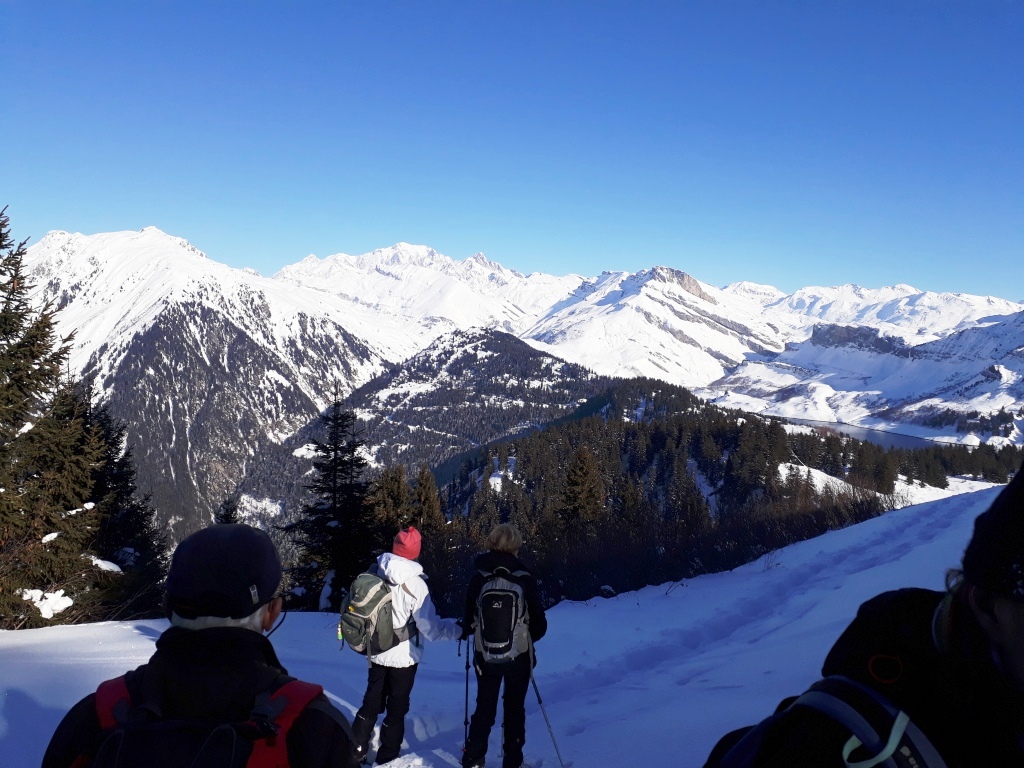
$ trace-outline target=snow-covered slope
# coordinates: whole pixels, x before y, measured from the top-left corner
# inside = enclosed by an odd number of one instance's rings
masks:
[[[553,354],[584,365],[604,375],[628,377],[646,376],[688,386],[708,384],[751,355],[782,351],[785,340],[779,329],[764,319],[757,304],[744,297],[731,295],[697,280],[682,272],[662,266],[636,273],[608,272],[581,287],[571,296],[549,311],[523,335],[528,342]]]
[[[615,766],[699,768],[720,735],[769,715],[782,698],[799,693],[817,678],[826,653],[863,601],[882,591],[909,586],[942,589],[945,569],[958,566],[975,518],[998,493],[986,484],[954,480],[949,492],[964,494],[907,508],[790,547],[732,571],[644,589],[612,598],[560,604],[549,611],[549,632],[537,646],[536,684],[545,705],[543,714],[532,691],[527,699],[527,763],[535,768],[559,767],[553,739],[567,765],[579,768]],[[147,661],[165,621],[137,621],[0,632],[0,749],[6,768],[38,766],[53,730],[69,707],[101,682]],[[466,679],[465,661],[453,643],[429,644],[414,688],[402,756],[390,765],[396,768],[457,768],[464,728]],[[292,614],[271,639],[289,673],[322,684],[331,700],[350,717],[361,702],[366,676],[366,659],[348,651],[338,653],[335,617],[325,614]],[[492,730],[488,762],[498,762],[500,726]]]

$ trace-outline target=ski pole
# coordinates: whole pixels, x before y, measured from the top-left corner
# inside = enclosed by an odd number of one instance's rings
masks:
[[[469,688],[470,666],[470,655],[468,643],[467,644],[465,671],[466,676],[465,691],[464,722],[464,750],[468,739],[469,720],[468,711]]]
[[[531,674],[530,679],[536,694],[539,706],[543,715],[545,721],[557,755],[561,768],[565,768],[565,764],[559,750],[551,724],[542,701],[538,687],[531,669]]]

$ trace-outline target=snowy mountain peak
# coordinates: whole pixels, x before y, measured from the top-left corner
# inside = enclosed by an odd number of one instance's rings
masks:
[[[431,267],[451,260],[430,247],[423,245],[417,245],[401,242],[388,248],[378,249],[372,252],[371,256],[379,259],[381,263],[393,264],[412,263],[420,266]]]
[[[655,266],[649,273],[652,279],[678,286],[691,295],[713,304],[719,303],[709,292],[710,286],[702,283],[685,272],[664,266]]]
[[[489,260],[480,253],[459,263],[427,246],[400,243],[359,256],[336,254],[321,260],[311,257],[281,270],[273,279],[300,288],[312,288],[330,293],[343,300],[388,317],[404,327],[401,337],[409,340],[416,346],[393,359],[400,360],[429,344],[435,338],[446,331],[472,327],[495,328],[514,334],[522,333],[542,313],[571,293],[580,282],[580,278],[557,278],[541,274],[526,277]],[[379,339],[388,344],[389,337]]]
[[[82,271],[91,271],[100,263],[123,263],[128,255],[136,263],[144,261],[160,261],[173,258],[176,265],[180,265],[182,255],[208,262],[208,256],[185,239],[170,235],[152,225],[137,231],[124,231],[91,235],[61,231],[49,231],[39,242],[29,248],[31,261],[36,255],[45,254],[40,260]]]
[[[283,267],[274,277],[287,282],[306,284],[319,280],[328,281],[334,276],[354,271],[365,273],[380,271],[388,272],[395,268],[412,267],[434,270],[450,269],[453,261],[430,247],[401,242],[386,248],[380,248],[368,253],[356,256],[343,253],[336,253],[321,259],[312,254],[298,263]]]
[[[879,303],[907,297],[920,293],[917,289],[905,284],[877,289],[868,289],[856,284],[850,283],[832,287],[812,286],[803,288],[784,298],[789,307],[798,311],[808,308],[827,306],[838,304],[847,306],[855,304]]]
[[[468,258],[465,262],[467,266],[477,266],[496,275],[506,275],[517,278],[525,278],[525,275],[515,270],[507,268],[497,262],[492,261],[485,256],[481,251]]]
[[[731,294],[748,298],[763,306],[774,303],[787,295],[773,286],[746,281],[738,281],[725,286],[724,291]]]

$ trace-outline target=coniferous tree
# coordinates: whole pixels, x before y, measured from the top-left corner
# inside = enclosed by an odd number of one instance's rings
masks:
[[[103,461],[94,472],[94,496],[97,500],[100,524],[94,547],[98,556],[119,566],[123,575],[112,583],[104,596],[104,601],[110,608],[106,619],[120,619],[160,615],[162,594],[160,588],[169,564],[169,544],[166,535],[158,524],[149,496],[140,494],[136,480],[136,469],[131,447],[126,444],[127,426],[111,414],[108,405],[92,407],[92,419],[99,429],[102,439],[104,454]]]
[[[442,512],[440,497],[434,476],[425,465],[421,465],[411,492],[412,523],[422,532],[422,544],[420,560],[431,579],[431,589],[436,606],[447,615],[458,615],[462,608],[461,599],[469,576],[463,567],[472,551],[461,517],[449,523]]]
[[[490,531],[500,522],[499,501],[498,495],[490,483],[485,481],[471,498],[469,513],[469,519],[471,523],[469,534],[473,541],[474,547],[482,549]]]
[[[605,482],[601,475],[600,467],[592,451],[585,446],[575,452],[566,472],[566,485],[562,497],[561,514],[568,531],[577,536],[588,537],[592,533],[594,526],[604,514],[606,499]]]
[[[5,208],[0,214],[0,490],[0,627],[38,626],[53,621],[64,623],[94,616],[103,588],[115,576],[98,565],[90,548],[101,518],[93,496],[95,471],[103,464],[103,437],[98,427],[89,420],[89,402],[75,382],[60,375],[68,355],[70,338],[60,340],[55,333],[52,307],[32,308],[24,272],[25,242],[14,245]],[[45,614],[56,604],[62,610],[52,615]]]
[[[336,399],[319,418],[325,430],[325,439],[313,441],[315,480],[307,486],[314,498],[302,507],[298,519],[282,529],[294,537],[303,562],[292,574],[297,585],[316,598],[314,608],[321,610],[337,610],[344,590],[354,577],[368,565],[374,553],[375,543],[373,528],[369,519],[370,509],[365,505],[366,487],[363,476],[367,463],[361,452],[364,444],[356,432],[356,418],[354,412],[343,409],[340,399]]]
[[[441,511],[440,500],[435,478],[426,465],[421,465],[416,478],[412,496],[412,517],[417,527],[427,535],[441,530],[445,525],[445,517]]]
[[[214,524],[236,524],[242,521],[239,514],[239,494],[235,492],[223,501],[222,501],[214,515]]]
[[[385,469],[370,483],[366,496],[365,503],[372,511],[374,521],[378,529],[381,540],[385,541],[412,522],[413,512],[411,495],[404,466],[400,464]]]
[[[686,453],[679,453],[673,463],[672,473],[665,497],[666,516],[675,535],[671,537],[674,542],[679,543],[693,540],[705,534],[712,522],[707,502],[688,470]]]
[[[101,591],[118,577],[92,558],[91,545],[100,522],[100,513],[95,502],[93,471],[102,465],[103,445],[98,429],[87,421],[88,404],[69,380],[57,388],[43,412],[17,442],[18,468],[15,479],[17,515],[30,521],[32,536],[20,557],[24,589],[42,589],[43,593],[57,594],[60,590],[73,603],[59,616],[58,622],[71,622],[102,617]],[[39,625],[33,613],[31,618],[25,626]],[[5,485],[5,495],[13,487]]]

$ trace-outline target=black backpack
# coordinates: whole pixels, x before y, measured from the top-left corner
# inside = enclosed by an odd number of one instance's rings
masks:
[[[491,663],[508,663],[530,649],[529,623],[525,594],[519,579],[530,574],[521,570],[511,572],[506,568],[500,567],[491,572],[481,571],[485,579],[477,599],[475,625],[475,649],[485,661]]]
[[[946,768],[946,764],[923,732],[910,720],[909,716],[876,691],[843,676],[830,676],[819,681],[785,707],[759,723],[726,735],[714,748],[703,768],[752,768],[759,765],[763,744],[773,728],[797,707],[808,707],[824,714],[846,727],[851,734],[840,756],[846,766],[871,766],[879,768]],[[828,756],[822,755],[823,762],[829,762]]]
[[[311,701],[322,693],[322,686],[297,680],[289,680],[275,690],[266,692],[257,698],[248,719],[242,722],[214,722],[206,720],[161,718],[156,707],[133,704],[125,676],[101,683],[95,694],[96,714],[104,735],[94,756],[82,755],[74,765],[96,768],[277,768],[288,766],[287,735],[292,724]]]

